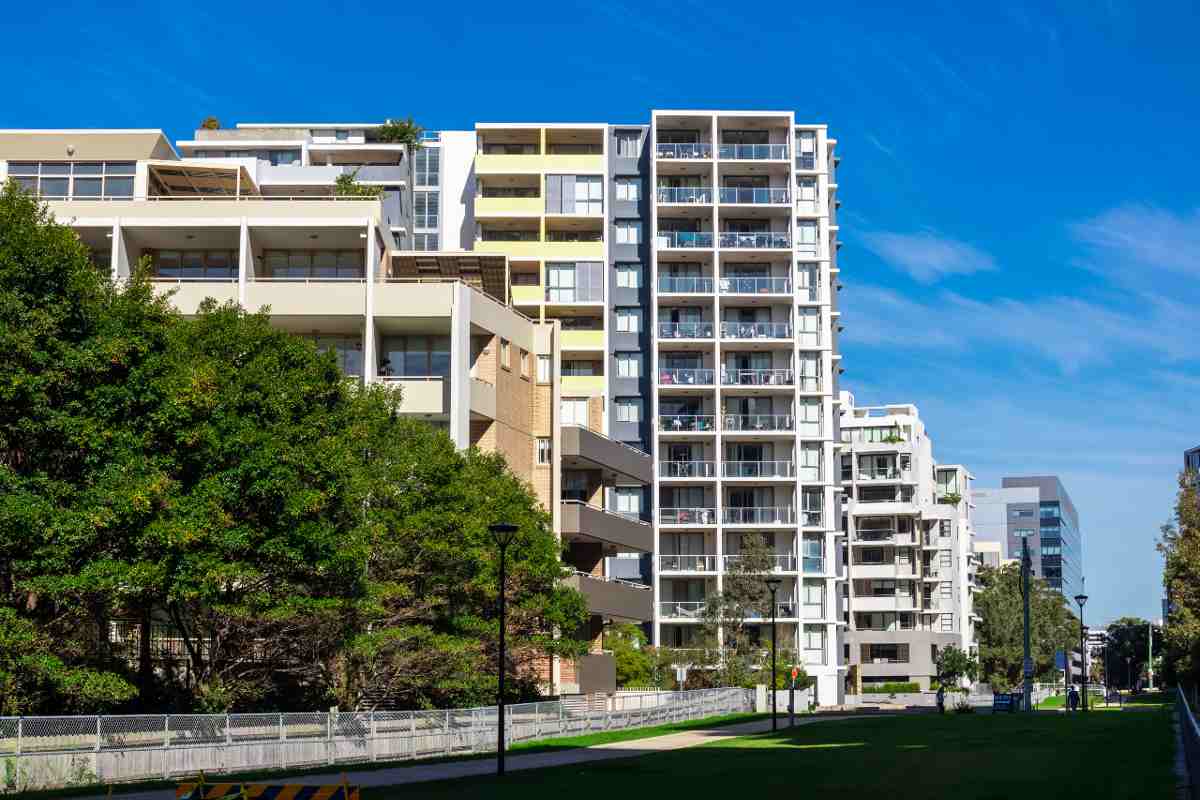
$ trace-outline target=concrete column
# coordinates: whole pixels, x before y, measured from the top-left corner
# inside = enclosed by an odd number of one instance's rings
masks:
[[[367,239],[365,270],[365,300],[363,338],[363,375],[365,383],[373,381],[377,376],[376,335],[374,320],[374,285],[379,273],[378,266],[381,257],[372,225],[368,219],[365,230]]]
[[[111,277],[115,280],[129,276],[130,272],[127,249],[125,245],[120,219],[114,220],[111,236]]]
[[[250,276],[253,253],[251,247],[248,226],[245,216],[240,221],[239,240],[238,292],[238,303],[245,309],[247,302],[247,283]]]
[[[453,293],[450,338],[449,435],[459,449],[466,449],[470,443],[470,346],[471,290],[461,283],[454,285]]]

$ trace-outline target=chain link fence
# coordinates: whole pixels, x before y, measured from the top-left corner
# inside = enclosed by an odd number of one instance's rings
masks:
[[[131,781],[249,770],[303,768],[377,761],[394,761],[493,752],[496,746],[498,713],[495,706],[434,711],[406,711],[24,717],[0,717],[0,793],[80,785]],[[506,742],[512,743],[693,720],[721,714],[754,711],[754,690],[728,689],[622,694],[597,703],[572,700],[506,705]]]

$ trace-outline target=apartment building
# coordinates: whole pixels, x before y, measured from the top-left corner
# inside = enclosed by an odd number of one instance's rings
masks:
[[[1058,476],[1002,477],[1000,488],[979,488],[974,493],[979,521],[976,528],[979,539],[1000,542],[1005,559],[1021,559],[1023,542],[1028,544],[1034,575],[1042,578],[1072,603],[1072,598],[1083,591],[1082,555],[1083,545],[1077,510]]]
[[[934,460],[932,443],[915,405],[857,407],[850,393],[841,393],[841,435],[840,474],[843,490],[843,526],[847,536],[842,556],[848,567],[848,579],[843,586],[842,609],[848,624],[846,652],[854,693],[873,683],[915,682],[927,690],[935,676],[938,651],[950,645],[972,653],[976,645],[973,597],[978,560],[973,549],[971,475],[960,465],[940,465]]]
[[[348,375],[402,386],[404,410],[445,428],[457,445],[496,448],[536,487],[567,547],[566,558],[593,611],[589,634],[598,653],[605,623],[642,622],[656,644],[685,650],[695,641],[697,604],[720,588],[745,534],[766,534],[777,551],[780,639],[802,655],[822,705],[841,701],[843,622],[839,614],[837,423],[837,159],[825,126],[797,123],[792,112],[655,111],[641,124],[478,122],[473,130],[426,132],[416,152],[379,138],[379,123],[253,123],[197,132],[172,146],[159,131],[0,131],[0,173],[41,194],[92,250],[96,263],[120,279],[143,257],[186,315],[206,297],[271,310],[273,322],[334,350]],[[546,677],[552,691],[571,692],[592,684],[574,664],[554,664]],[[334,195],[334,183],[343,174],[381,190],[378,199]],[[765,619],[755,630],[763,642],[769,635]]]

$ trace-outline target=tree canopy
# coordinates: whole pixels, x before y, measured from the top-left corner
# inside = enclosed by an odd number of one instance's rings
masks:
[[[1135,617],[1121,617],[1110,623],[1107,628],[1106,653],[1102,650],[1093,655],[1094,660],[1102,665],[1101,675],[1107,677],[1107,685],[1119,688],[1132,688],[1146,672],[1150,651],[1150,639],[1152,627],[1150,621]],[[1153,627],[1153,646],[1156,662],[1164,649],[1163,631]]]
[[[1196,473],[1185,471],[1179,475],[1177,499],[1172,521],[1162,526],[1158,550],[1164,557],[1163,582],[1169,606],[1164,633],[1165,645],[1163,655],[1166,679],[1171,682],[1200,683],[1200,499],[1197,494]]]
[[[977,627],[981,679],[1000,689],[1010,689],[1019,686],[1023,679],[1023,619],[1020,564],[1010,564],[1000,568],[982,567],[979,574],[981,589],[975,598],[974,606],[981,619]],[[1034,664],[1035,680],[1051,680],[1055,672],[1055,653],[1068,650],[1078,645],[1078,622],[1069,609],[1063,596],[1035,576],[1031,581],[1030,613],[1031,621],[1031,652]]]

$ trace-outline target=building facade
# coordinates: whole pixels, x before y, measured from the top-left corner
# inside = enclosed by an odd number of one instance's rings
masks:
[[[848,623],[847,651],[851,688],[856,694],[873,683],[916,682],[925,690],[935,678],[938,652],[949,645],[971,653],[976,650],[974,596],[978,563],[973,546],[971,475],[961,466],[936,464],[930,438],[914,405],[856,407],[851,394],[841,393],[841,439],[840,472],[844,498],[842,523],[846,536],[843,557],[849,576],[843,588],[843,608]]]

